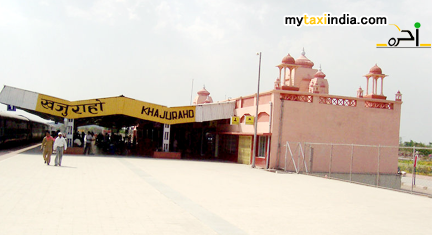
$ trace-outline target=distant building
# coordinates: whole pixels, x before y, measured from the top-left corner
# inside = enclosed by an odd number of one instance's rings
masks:
[[[197,93],[198,95],[196,97],[193,102],[194,105],[200,104],[213,103],[213,99],[210,96],[210,92],[208,92],[204,87],[199,91]]]
[[[367,81],[365,95],[360,87],[357,93],[357,97],[348,97],[329,94],[329,84],[322,70],[313,69],[314,63],[308,59],[303,51],[300,57],[296,60],[288,54],[277,67],[279,73],[272,91],[260,93],[259,97],[258,132],[256,156],[256,165],[260,167],[266,167],[267,160],[269,168],[285,168],[294,171],[294,164],[287,165],[285,161],[285,144],[298,142],[305,143],[349,144],[383,146],[398,146],[401,109],[401,93],[397,92],[395,101],[388,100],[383,93],[383,80],[386,76],[377,65],[373,66],[365,76]],[[235,115],[240,118],[240,125],[220,124],[217,128],[219,141],[218,152],[221,156],[230,155],[232,159],[240,163],[251,164],[252,160],[252,153],[254,126],[245,124],[246,117],[255,115],[256,109],[256,94],[235,98]],[[355,150],[357,164],[354,170],[344,161],[334,161],[331,166],[333,171],[339,173],[349,173],[351,169],[353,173],[370,174],[377,173],[377,154],[375,150],[364,148]],[[398,149],[381,149],[381,159],[379,167],[380,174],[397,175]],[[329,167],[328,153],[322,153],[315,151],[313,166],[314,172],[329,172]],[[349,153],[343,153],[335,147],[332,155],[337,156],[345,155],[349,159]],[[296,166],[302,165],[296,156]],[[312,167],[307,159],[307,168]],[[289,164],[293,160],[289,157]]]

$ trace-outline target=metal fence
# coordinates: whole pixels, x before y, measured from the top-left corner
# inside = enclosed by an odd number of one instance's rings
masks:
[[[431,161],[427,156],[422,158],[418,151],[422,149],[427,149],[432,150],[432,148],[371,145],[341,144],[288,142],[284,145],[286,154],[279,159],[279,167],[286,171],[313,175],[322,177],[342,180],[350,182],[363,184],[420,194],[432,196],[432,176],[419,175],[419,173],[430,175],[432,166],[420,166],[416,164],[416,160]],[[405,160],[403,163],[399,163],[398,159]]]

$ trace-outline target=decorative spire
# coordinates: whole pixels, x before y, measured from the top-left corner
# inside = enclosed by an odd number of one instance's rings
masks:
[[[280,89],[280,80],[278,77],[274,83],[274,89]]]
[[[300,57],[295,60],[295,64],[305,68],[312,68],[314,65],[314,63],[308,59],[305,55],[305,51],[303,47]]]
[[[402,101],[402,95],[400,91],[398,89],[398,91],[395,96],[395,100],[398,101]]]
[[[359,98],[363,98],[363,89],[361,87],[361,85],[357,91],[357,97]]]
[[[322,72],[322,69],[320,64],[319,70],[315,73],[314,77],[319,78],[325,78],[326,75]]]

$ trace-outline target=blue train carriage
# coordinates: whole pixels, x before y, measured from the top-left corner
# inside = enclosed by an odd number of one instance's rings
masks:
[[[12,114],[5,112],[0,112],[0,144],[7,143],[7,142],[24,141],[29,139],[29,120],[26,118],[18,115]]]
[[[49,130],[49,125],[39,121],[29,119],[29,118],[19,115],[13,114],[6,112],[0,112],[0,144],[12,142],[27,141],[37,141],[42,140],[46,130]]]
[[[45,132],[50,129],[49,128],[48,124],[42,122],[29,119],[29,132],[30,134],[28,138],[32,141],[41,141],[45,135]]]

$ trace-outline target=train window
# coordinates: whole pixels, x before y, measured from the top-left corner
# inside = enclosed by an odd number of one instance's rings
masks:
[[[6,120],[5,128],[14,128],[14,124],[13,126],[14,122],[13,124],[12,120]]]
[[[4,121],[2,118],[0,121],[0,135],[3,136],[4,134]]]
[[[18,127],[20,129],[27,129],[27,124],[29,123],[22,121],[17,124],[19,124]]]

